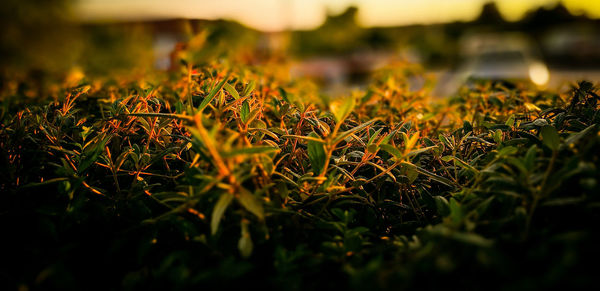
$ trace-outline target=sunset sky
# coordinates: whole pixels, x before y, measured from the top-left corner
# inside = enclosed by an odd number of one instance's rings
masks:
[[[386,26],[422,23],[435,23],[459,20],[471,20],[480,13],[482,4],[490,0],[324,0],[78,0],[76,11],[83,20],[113,20],[180,17],[189,18],[215,19],[220,18],[233,19],[255,28],[268,31],[276,31],[288,28],[301,29],[314,28],[322,23],[328,10],[333,13],[338,13],[350,5],[359,7],[359,21],[366,26]],[[544,5],[554,6],[557,0],[497,0],[499,8],[508,20],[517,20],[529,10]],[[564,0],[565,5],[574,13],[584,12],[593,17],[600,18],[600,0]]]

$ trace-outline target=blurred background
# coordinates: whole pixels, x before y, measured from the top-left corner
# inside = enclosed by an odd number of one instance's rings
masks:
[[[0,7],[0,72],[3,86],[16,76],[25,76],[42,84],[52,78],[75,78],[79,74],[89,76],[102,76],[118,74],[144,74],[150,72],[176,70],[180,64],[178,52],[189,50],[192,41],[196,64],[221,59],[240,63],[284,62],[288,65],[290,76],[310,77],[327,90],[363,86],[372,72],[391,63],[398,64],[435,80],[433,94],[440,96],[452,95],[462,83],[478,79],[507,80],[525,80],[538,87],[559,89],[578,79],[597,81],[600,77],[600,0],[454,0],[219,0],[3,0]],[[420,88],[427,82],[423,79],[413,78],[410,87]]]

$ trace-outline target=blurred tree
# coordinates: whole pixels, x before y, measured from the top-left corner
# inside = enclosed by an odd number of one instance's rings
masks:
[[[78,50],[78,45],[76,41],[76,30],[71,20],[72,14],[71,5],[73,0],[3,0],[0,6],[0,68],[6,69],[24,68],[28,69],[56,71],[68,68],[78,55],[71,52]]]
[[[43,84],[49,78],[62,78],[75,68],[86,73],[102,74],[142,67],[146,68],[152,65],[152,46],[151,37],[144,23],[82,23],[76,16],[73,8],[74,0],[2,0],[0,7],[0,74],[13,79],[16,73],[38,81],[40,95]]]
[[[298,55],[323,54],[331,54],[350,53],[362,48],[367,44],[363,40],[365,30],[357,24],[358,7],[351,6],[339,15],[335,15],[329,14],[323,24],[315,30],[309,31],[298,31],[293,34],[291,49]]]
[[[478,18],[474,22],[475,24],[496,25],[502,25],[506,22],[499,10],[497,6],[496,2],[488,2],[483,5],[482,10]]]

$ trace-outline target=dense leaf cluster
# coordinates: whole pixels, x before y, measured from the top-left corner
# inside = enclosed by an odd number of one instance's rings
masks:
[[[220,64],[189,66],[157,82],[87,82],[77,87],[62,87],[60,100],[41,105],[23,104],[18,91],[4,91],[0,130],[0,190],[1,194],[0,219],[7,247],[3,248],[0,281],[10,286],[70,289],[86,289],[90,286],[106,289],[147,289],[224,288],[248,284],[278,289],[333,288],[379,289],[457,287],[505,289],[537,289],[560,286],[583,287],[593,284],[595,262],[599,238],[594,226],[598,224],[600,136],[597,89],[583,81],[563,95],[500,84],[474,84],[448,100],[429,100],[425,91],[411,91],[406,80],[407,68],[390,68],[377,73],[367,90],[336,99],[321,98],[311,85],[288,80],[266,66],[245,68]]]

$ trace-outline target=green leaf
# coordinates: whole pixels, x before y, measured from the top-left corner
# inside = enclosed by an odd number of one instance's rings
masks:
[[[554,198],[546,200],[540,205],[543,206],[567,206],[580,204],[585,202],[586,201],[585,197],[565,197],[561,198]]]
[[[452,236],[455,240],[465,243],[481,247],[489,247],[493,245],[493,241],[485,238],[484,237],[480,235],[475,233],[455,232]]]
[[[236,99],[236,100],[240,98],[240,96],[236,89],[230,84],[229,83],[225,83],[224,87],[226,91]]]
[[[237,198],[241,205],[247,210],[257,216],[260,220],[264,220],[264,211],[263,206],[260,200],[248,190],[244,188],[240,188],[239,196]]]
[[[382,144],[381,143],[380,148],[389,153],[393,155],[395,158],[400,159],[402,158],[402,154],[400,150],[393,146],[388,144]]]
[[[193,117],[188,115],[177,114],[161,113],[131,113],[126,115],[128,115],[128,116],[149,117],[158,117],[176,119],[191,121],[193,121]]]
[[[547,146],[554,151],[558,149],[560,140],[559,137],[557,130],[552,126],[548,125],[541,128],[541,130],[542,142]]]
[[[254,79],[247,84],[242,93],[242,96],[240,97],[246,97],[250,95],[255,88],[256,85]]]
[[[351,98],[347,98],[343,99],[345,100],[332,102],[330,105],[330,109],[333,114],[335,118],[337,123],[343,122],[347,117],[353,110],[355,106],[355,102],[354,98],[349,97]]]
[[[410,150],[417,144],[420,134],[420,132],[415,132],[411,137],[406,139],[405,142],[405,151],[409,151]],[[403,137],[405,136],[403,133]]]
[[[423,175],[427,176],[433,180],[452,188],[455,188],[455,184],[450,180],[444,177],[437,175],[422,168],[417,166],[417,169],[418,173]]]
[[[486,212],[495,196],[491,196],[479,204],[475,210],[479,216],[483,215]]]
[[[323,143],[312,140],[308,140],[308,154],[312,169],[315,174],[320,174],[324,167],[326,159],[325,149]],[[314,139],[318,139],[320,137],[314,132],[312,132],[308,135]]]
[[[439,134],[438,137],[439,140],[446,146],[452,149],[454,149],[454,145],[453,144],[447,137],[442,134]]]
[[[184,109],[183,102],[179,101],[178,100],[175,104],[175,111],[178,115],[179,114],[183,113]]]
[[[253,248],[253,242],[252,242],[249,230],[248,224],[249,224],[246,220],[242,220],[241,225],[241,236],[239,241],[238,242],[238,248],[242,257],[247,258],[252,254]]]
[[[374,153],[380,148],[376,145],[378,144],[369,144],[367,147],[367,151],[371,153]]]
[[[517,153],[518,151],[519,150],[515,147],[511,146],[506,146],[499,150],[498,151],[498,155],[503,157],[506,156],[511,156]]]
[[[261,111],[261,108],[256,108],[253,110],[247,115],[245,123],[251,123],[258,115]]]
[[[250,108],[249,103],[245,100],[242,105],[241,109],[240,110],[240,117],[243,123],[246,123],[250,114]]]
[[[265,134],[269,136],[277,141],[279,141],[279,137],[273,132],[269,130],[262,128],[249,128],[249,131],[253,132],[256,131]]]
[[[55,178],[43,181],[44,182],[34,183],[30,183],[23,186],[22,187],[23,189],[33,187],[46,185],[48,184],[60,182],[69,180],[69,178],[62,177],[60,178]]]
[[[219,91],[223,88],[227,81],[228,77],[227,75],[225,78],[216,85],[204,99],[198,108],[198,111],[202,112],[215,97]]]
[[[537,146],[536,145],[532,145],[528,150],[524,158],[524,164],[526,168],[530,171],[531,171],[534,169],[535,163]]]
[[[469,132],[473,131],[473,127],[471,123],[469,121],[465,120],[464,122],[463,120],[463,128],[464,132]]]
[[[455,198],[451,198],[449,202],[450,217],[452,221],[456,224],[458,224],[462,219],[464,215],[464,213],[463,209],[459,203]]]
[[[422,153],[426,152],[435,148],[437,148],[437,146],[431,146],[423,148],[422,148],[410,151],[407,155],[408,156],[406,157],[415,156]]]
[[[414,164],[406,162],[402,162],[401,165],[402,171],[403,169],[403,174],[407,176],[411,184],[412,183],[417,179],[419,173],[417,172],[417,168]]]
[[[472,172],[476,174],[477,173],[479,173],[479,170],[478,170],[466,162],[457,157],[453,156],[445,156],[441,159],[447,162],[452,161],[456,162],[459,166]]]
[[[314,135],[305,136],[293,135],[283,135],[282,138],[294,138],[301,139],[311,142],[309,141],[316,142],[321,144],[325,144],[326,142],[317,135],[316,134]]]
[[[505,123],[506,126],[512,127],[514,124],[515,118],[514,114],[511,114]]]
[[[245,155],[264,154],[278,151],[279,149],[278,147],[266,146],[253,146],[251,147],[247,147],[236,149],[234,149],[230,151],[221,153],[223,157],[232,157],[236,156]]]
[[[380,132],[384,129],[382,128],[379,129],[371,135],[369,139],[367,144],[369,144],[369,145],[374,143],[375,139],[379,136]]]
[[[96,145],[83,155],[82,159],[77,169],[77,172],[81,174],[97,161],[100,155],[103,151],[106,144],[112,137],[112,135],[109,135],[96,144]]]
[[[382,141],[381,143],[384,144],[390,143],[388,142],[395,136],[398,131],[399,130],[395,130],[391,132],[386,136],[385,137]]]
[[[446,216],[450,214],[450,210],[449,203],[446,198],[445,198],[442,196],[434,196],[435,203],[438,214],[442,216]]]
[[[279,87],[278,90],[281,96],[286,102],[291,104],[291,103],[288,96],[286,91],[283,88]]]
[[[501,143],[503,139],[503,134],[501,130],[499,129],[498,129],[494,132],[493,137],[494,141],[497,143]]]
[[[373,123],[379,119],[373,119],[369,121],[368,121],[353,128],[339,134],[333,139],[332,144],[334,145],[343,140],[350,135],[365,128]]]
[[[211,218],[211,234],[214,234],[213,235],[217,232],[220,222],[225,211],[233,199],[233,195],[232,195],[228,193],[225,193],[221,194],[213,210]]]
[[[589,135],[597,133],[596,124],[592,124],[592,125],[577,133],[575,133],[569,136],[565,141],[566,144],[571,145],[569,144],[574,144],[578,142],[584,138]]]

